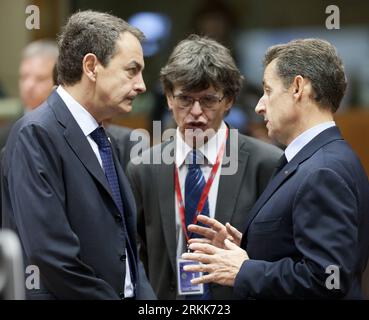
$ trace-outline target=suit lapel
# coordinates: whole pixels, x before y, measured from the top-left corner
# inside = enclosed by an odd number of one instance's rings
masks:
[[[244,176],[244,172],[248,161],[248,153],[244,147],[245,142],[240,145],[237,143],[230,143],[230,137],[228,137],[226,145],[226,153],[228,157],[232,157],[230,161],[238,161],[238,166],[236,174],[230,175],[222,175],[222,172],[220,177],[218,191],[215,214],[215,218],[223,223],[231,221],[235,208],[238,197],[238,193],[234,190],[240,190],[240,185]],[[222,171],[225,169],[222,163]],[[239,158],[235,157],[233,155],[237,155]]]
[[[136,223],[135,214],[136,210],[134,197],[128,180],[124,173],[117,156],[115,146],[112,140],[112,148],[113,158],[116,169],[117,174],[120,187],[120,191],[122,202],[123,200],[124,219],[126,226],[127,234],[130,245],[132,252],[134,261],[130,262],[130,267],[134,270],[131,270],[134,275],[134,279],[137,280],[138,279],[137,260],[137,249],[135,241],[136,241]]]
[[[292,160],[288,163],[285,166],[269,183],[265,190],[256,202],[250,213],[246,219],[244,231],[244,235],[246,234],[249,227],[251,223],[258,213],[261,208],[287,179],[291,177],[298,168],[300,164],[310,158],[314,153],[325,145],[333,141],[338,140],[342,140],[342,137],[338,128],[336,127],[332,127],[325,130],[317,136],[300,150]]]
[[[289,163],[271,180],[264,191],[258,199],[250,212],[246,217],[245,228],[244,234],[246,233],[250,224],[257,214],[261,208],[269,199],[280,186],[292,175],[298,166],[299,165],[291,165]]]
[[[158,189],[160,213],[161,215],[162,228],[164,235],[165,242],[167,247],[168,253],[174,272],[176,272],[176,247],[177,243],[176,234],[176,221],[175,217],[176,211],[175,212],[174,189],[174,164],[168,165],[162,162],[158,165],[154,165],[154,169],[158,171],[155,174],[156,184]],[[162,144],[162,148],[167,148],[173,146],[174,141],[170,141],[172,142]]]
[[[135,223],[135,214],[136,210],[134,206],[135,204],[134,196],[133,196],[129,182],[122,169],[120,163],[116,154],[115,150],[113,148],[113,158],[116,169],[117,174],[120,187],[120,192],[123,203],[124,209],[124,214],[126,219],[127,227],[127,232],[129,233],[130,239],[134,239],[134,235],[133,232],[136,228]]]
[[[63,101],[58,94],[54,91],[48,99],[49,104],[53,110],[58,121],[64,128],[64,135],[67,142],[78,158],[89,172],[102,186],[110,196],[113,199],[107,180],[101,167],[94,153],[81,129]]]

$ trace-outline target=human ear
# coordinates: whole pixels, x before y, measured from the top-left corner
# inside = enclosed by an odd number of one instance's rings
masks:
[[[169,93],[166,93],[166,97],[169,110],[173,110],[174,100],[173,95]]]
[[[98,64],[98,60],[95,54],[89,53],[85,55],[82,62],[83,74],[85,74],[91,81],[95,82],[96,80],[97,68]]]
[[[294,98],[298,100],[299,99],[300,99],[304,91],[305,81],[305,79],[300,75],[299,75],[295,77],[291,86],[292,86],[293,94]]]

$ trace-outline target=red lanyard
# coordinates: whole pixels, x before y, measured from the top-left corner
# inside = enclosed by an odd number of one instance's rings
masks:
[[[213,182],[221,161],[223,157],[225,147],[225,143],[228,137],[229,130],[227,126],[226,132],[226,136],[225,140],[222,145],[216,159],[216,162],[211,171],[210,175],[203,191],[200,198],[199,202],[197,206],[196,212],[193,224],[197,224],[197,215],[201,213],[204,206]],[[185,208],[179,182],[179,175],[177,166],[175,166],[175,190],[177,199],[181,222],[182,228],[188,243],[189,237],[185,223]]]

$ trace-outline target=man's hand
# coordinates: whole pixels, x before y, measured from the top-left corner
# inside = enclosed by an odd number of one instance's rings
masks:
[[[235,279],[244,261],[249,259],[247,252],[227,239],[224,242],[225,249],[218,248],[210,244],[202,243],[193,243],[188,247],[196,252],[190,253],[184,253],[182,256],[183,259],[201,262],[203,264],[197,265],[187,265],[183,267],[185,271],[209,273],[190,281],[194,284],[214,282],[226,286],[234,286]]]
[[[213,219],[203,215],[198,215],[196,220],[209,227],[198,226],[192,224],[188,226],[188,230],[203,236],[205,238],[194,238],[189,240],[189,243],[205,243],[210,244],[216,247],[224,249],[224,240],[227,239],[234,243],[238,246],[240,246],[242,235],[242,233],[228,223],[224,225],[215,219]]]

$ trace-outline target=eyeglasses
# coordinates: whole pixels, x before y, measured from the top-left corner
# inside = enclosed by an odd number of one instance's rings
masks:
[[[205,109],[211,109],[215,107],[219,103],[223,100],[225,96],[224,95],[221,99],[217,96],[213,95],[209,95],[203,96],[197,99],[187,95],[179,94],[177,95],[173,95],[173,98],[175,98],[180,108],[185,109],[190,109],[194,105],[195,101],[198,101],[202,108]]]

